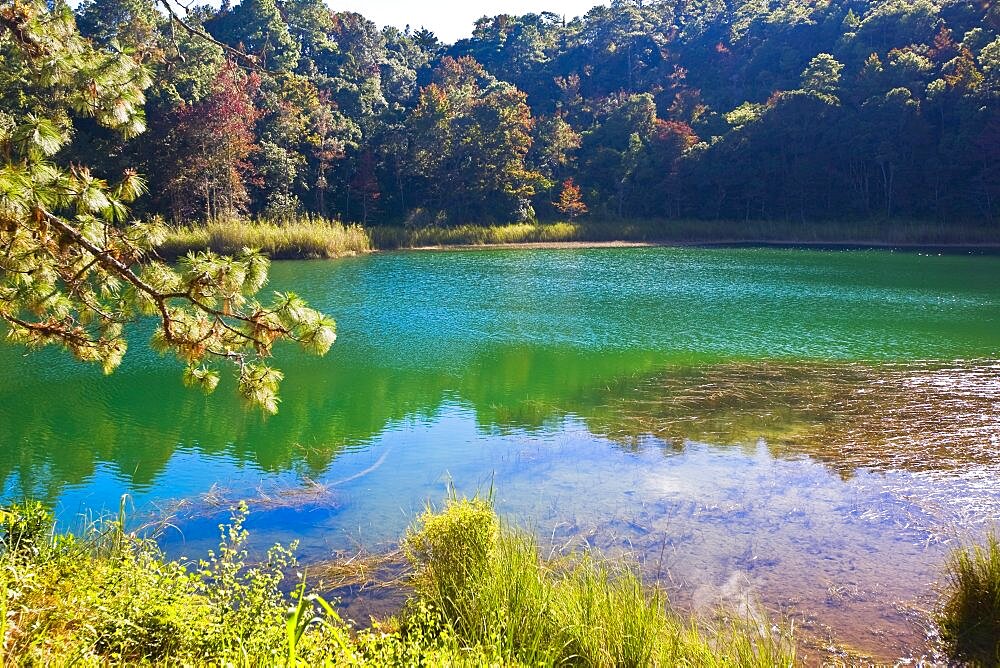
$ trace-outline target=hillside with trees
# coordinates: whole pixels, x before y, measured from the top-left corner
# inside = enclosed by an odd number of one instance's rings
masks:
[[[53,158],[62,165],[84,164],[104,180],[131,168],[149,177],[149,195],[135,202],[136,215],[187,223],[246,214],[281,221],[307,214],[373,224],[450,225],[575,217],[584,211],[603,219],[705,219],[806,221],[895,219],[992,224],[1000,218],[1000,6],[991,2],[948,0],[672,0],[666,1],[616,0],[575,19],[546,13],[481,18],[468,38],[448,46],[427,31],[380,28],[359,14],[338,12],[321,0],[254,0],[182,10],[150,0],[85,0],[72,14],[81,35],[109,55],[126,55],[149,81],[144,104],[147,132],[121,134],[78,112],[71,120],[71,139]],[[18,127],[31,105],[19,96],[17,78],[0,79],[4,127]],[[11,32],[0,32],[0,54],[11,59]]]

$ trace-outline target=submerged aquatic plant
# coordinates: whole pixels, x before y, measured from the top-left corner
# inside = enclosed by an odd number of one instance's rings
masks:
[[[990,534],[984,546],[976,546],[954,550],[948,565],[949,583],[946,599],[938,617],[942,638],[953,657],[976,665],[987,666],[1000,666],[1000,539],[994,534]]]

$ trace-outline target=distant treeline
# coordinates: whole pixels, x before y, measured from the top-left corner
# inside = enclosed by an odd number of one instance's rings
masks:
[[[73,144],[60,157],[112,176],[131,166],[150,177],[151,192],[136,212],[186,222],[248,213],[278,220],[309,214],[367,223],[462,224],[576,217],[588,211],[605,217],[799,220],[899,218],[996,223],[1000,215],[1000,4],[986,0],[617,0],[572,20],[550,13],[482,18],[470,38],[446,46],[427,30],[382,29],[358,14],[332,11],[323,0],[249,0],[215,9],[203,5],[173,21],[150,0],[86,0],[74,11],[80,32],[108,49],[123,50],[147,68],[153,81],[145,100],[149,131],[128,142],[86,120],[78,120]]]

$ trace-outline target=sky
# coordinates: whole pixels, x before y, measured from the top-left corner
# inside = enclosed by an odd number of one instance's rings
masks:
[[[359,12],[380,26],[391,25],[404,29],[408,23],[414,30],[424,27],[432,31],[444,42],[450,43],[470,35],[475,21],[485,15],[537,13],[549,11],[571,18],[583,14],[593,6],[607,3],[600,0],[468,0],[464,1],[378,0],[328,0],[328,4],[335,10]]]

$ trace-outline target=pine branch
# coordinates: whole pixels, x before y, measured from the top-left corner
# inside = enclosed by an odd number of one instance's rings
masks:
[[[179,16],[171,4],[170,0],[154,0],[165,9],[169,16],[171,21],[182,27],[185,31],[192,35],[205,40],[221,48],[228,53],[243,61],[248,68],[259,72],[267,71],[259,65],[254,57],[215,38],[205,31],[192,25]]]

